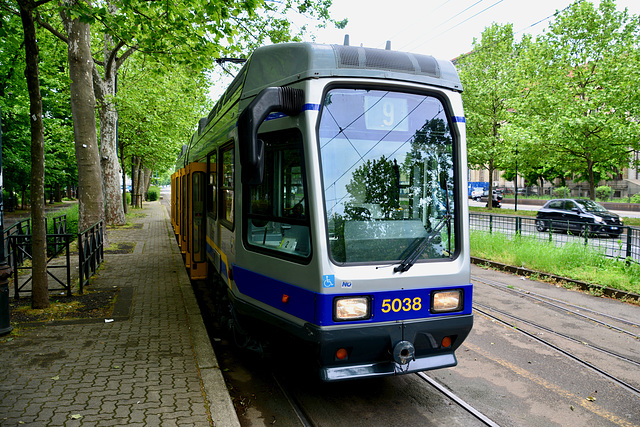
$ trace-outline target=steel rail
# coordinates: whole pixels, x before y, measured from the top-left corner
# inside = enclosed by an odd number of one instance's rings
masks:
[[[278,379],[275,374],[272,373],[272,376],[275,382],[278,386],[281,391],[299,420],[301,425],[305,427],[313,427],[317,425],[312,422],[302,407],[292,394],[288,392]]]
[[[473,305],[490,310],[522,323],[542,330],[548,333],[553,334],[566,339],[575,343],[582,344],[587,347],[632,364],[636,365],[640,367],[640,362],[629,358],[593,344],[573,337],[538,324],[516,316],[495,308],[477,302]]]
[[[555,350],[569,358],[608,379],[614,383],[629,391],[638,397],[640,397],[640,390],[622,380],[607,372],[561,348],[529,332],[523,330],[510,323],[476,307],[474,310],[483,315],[513,329],[518,332],[523,334]]]
[[[477,419],[483,423],[488,426],[495,427],[499,427],[499,425],[494,422],[464,401],[464,400],[446,388],[441,384],[432,378],[427,375],[423,372],[417,372],[416,374],[421,378],[457,404]]]
[[[472,276],[473,281],[474,280],[496,288],[521,295],[567,312],[594,322],[606,327],[632,336],[636,338],[640,339],[640,335],[634,333],[603,321],[570,309],[561,306],[555,303],[563,304],[580,310],[586,311],[604,317],[635,327],[640,327],[640,324],[603,313],[599,312],[549,297],[527,291],[514,289],[509,288],[507,285],[497,282],[480,278],[476,276]],[[546,300],[544,299],[552,300],[553,303]]]

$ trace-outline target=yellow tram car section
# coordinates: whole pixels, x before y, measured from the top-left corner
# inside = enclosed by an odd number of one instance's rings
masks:
[[[205,196],[206,163],[197,162],[188,165],[174,174],[172,180],[172,224],[176,238],[185,261],[185,265],[189,272],[190,278],[195,280],[207,278],[207,265],[203,242],[205,238]]]

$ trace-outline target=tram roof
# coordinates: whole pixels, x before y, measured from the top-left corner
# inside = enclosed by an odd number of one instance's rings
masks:
[[[342,45],[328,45],[309,43],[284,43],[258,48],[251,56],[247,65],[246,76],[241,98],[253,96],[266,87],[273,86],[284,86],[304,79],[327,77],[357,77],[387,79],[416,82],[462,91],[462,86],[456,70],[451,61],[435,59],[431,56],[388,50]]]
[[[204,134],[216,121],[215,117],[222,117],[229,106],[240,100],[242,104],[265,88],[272,87],[286,86],[301,80],[320,78],[368,78],[422,83],[461,92],[462,86],[457,72],[451,61],[435,59],[431,56],[389,50],[343,45],[332,45],[309,43],[281,43],[256,49],[207,117],[200,120],[198,127],[190,142],[177,159],[176,171],[187,163],[187,158],[200,158],[202,149],[197,149],[195,145],[202,145],[199,136]]]

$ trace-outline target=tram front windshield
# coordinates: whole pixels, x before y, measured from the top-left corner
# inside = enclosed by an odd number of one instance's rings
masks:
[[[452,258],[456,251],[455,222],[459,216],[454,203],[454,137],[450,130],[447,112],[441,100],[435,96],[391,91],[359,88],[337,88],[327,91],[322,104],[319,131],[329,247],[332,260],[337,264],[384,262],[400,262],[414,256],[415,261]]]

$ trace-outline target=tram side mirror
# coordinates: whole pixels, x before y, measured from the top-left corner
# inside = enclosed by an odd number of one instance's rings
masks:
[[[264,142],[257,138],[258,128],[271,112],[280,112],[292,116],[298,115],[302,111],[304,104],[304,95],[303,90],[286,87],[269,87],[261,91],[238,117],[238,133],[242,183],[248,185],[258,185],[262,183],[264,175]]]

